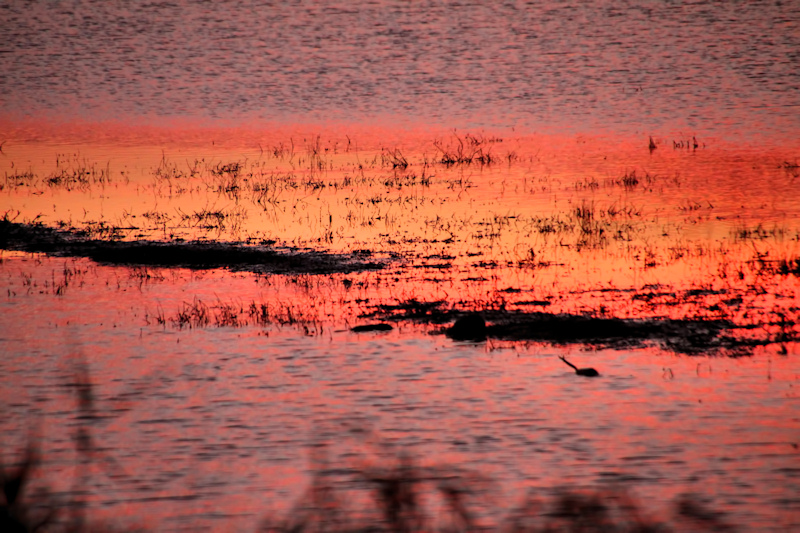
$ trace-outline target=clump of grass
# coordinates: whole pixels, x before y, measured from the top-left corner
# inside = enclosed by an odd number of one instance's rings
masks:
[[[43,183],[50,187],[62,187],[68,190],[77,189],[88,189],[92,184],[105,185],[111,183],[111,178],[110,165],[107,163],[105,167],[100,167],[96,164],[91,164],[85,159],[80,159],[77,155],[70,159],[64,159],[59,155],[56,159],[56,170],[43,178]]]
[[[52,271],[50,282],[45,282],[45,286],[49,288],[52,294],[58,296],[63,296],[66,292],[67,288],[74,283],[78,283],[79,285],[83,285],[83,278],[89,269],[80,269],[73,261],[71,266],[69,262],[65,261],[62,269],[58,272],[55,270]]]
[[[754,266],[757,275],[762,276],[776,276],[774,275],[787,276],[791,275],[800,276],[800,257],[777,259],[768,259],[768,254],[756,251],[753,258],[748,261],[749,264]]]
[[[382,149],[381,157],[382,165],[390,166],[395,169],[405,170],[409,165],[407,158],[403,155],[399,149],[397,148],[392,150],[386,149]]]
[[[247,210],[239,206],[219,209],[215,206],[208,206],[190,213],[186,213],[179,209],[178,210],[181,223],[187,226],[204,230],[216,230],[220,233],[227,230],[234,234],[240,230],[244,221],[247,219]]]
[[[239,176],[241,172],[245,165],[239,161],[235,161],[230,163],[225,164],[219,163],[211,168],[211,174],[217,176],[229,176],[234,178]]]
[[[752,240],[764,240],[772,238],[784,238],[788,232],[786,228],[775,225],[771,227],[765,227],[761,222],[754,227],[744,225],[740,225],[733,229],[732,232],[735,240],[743,241]]]
[[[329,147],[322,148],[321,143],[321,136],[317,135],[308,143],[306,150],[309,171],[313,174],[316,172],[323,172],[328,169],[329,163],[326,157],[330,151]],[[302,158],[298,162],[303,163]]]
[[[123,228],[118,225],[110,223],[104,220],[95,221],[93,220],[88,220],[83,223],[84,225],[81,231],[83,235],[92,238],[97,238],[105,240],[111,240],[123,238],[126,232],[133,228],[127,227]]]
[[[178,168],[177,164],[167,159],[166,154],[162,152],[162,157],[158,166],[154,169],[153,174],[157,182],[169,182],[187,177],[186,173]]]
[[[783,275],[791,275],[800,276],[800,258],[794,258],[792,259],[783,259],[778,262],[776,270],[778,274]]]
[[[639,179],[637,178],[635,170],[625,174],[619,179],[624,188],[628,189],[632,189],[636,187],[639,183]]]
[[[574,224],[562,219],[559,214],[547,217],[534,217],[527,223],[535,233],[546,236],[552,234],[564,233],[573,231]]]
[[[211,306],[197,297],[190,302],[183,302],[175,315],[168,319],[164,315],[163,309],[159,306],[154,314],[145,313],[145,322],[148,326],[152,323],[163,326],[168,322],[179,329],[188,328],[221,327],[235,327],[258,326],[265,327],[270,325],[289,326],[297,326],[303,329],[306,334],[322,330],[322,323],[318,311],[312,306],[301,306],[285,302],[259,302],[253,301],[246,307],[240,303],[232,302],[225,302],[218,298]]]
[[[596,178],[592,177],[586,177],[581,181],[576,182],[574,186],[576,190],[581,190],[585,189],[592,190],[597,190],[600,185]]]
[[[214,306],[214,310],[215,326],[220,327],[239,327],[242,325],[240,319],[243,310],[240,306],[230,303],[224,303],[218,300],[217,305]]]
[[[381,179],[381,182],[385,187],[399,190],[405,187],[412,187],[418,185],[425,187],[431,186],[431,175],[427,173],[427,164],[423,169],[421,175],[419,176],[415,173],[402,173],[396,172],[392,175]],[[410,201],[410,198],[401,197],[398,202],[405,202]],[[388,201],[392,200],[388,198],[384,199]]]
[[[206,207],[189,214],[181,213],[182,220],[190,222],[194,226],[201,227],[207,229],[220,228],[224,228],[224,222],[228,215],[222,210],[216,210]]]
[[[258,179],[250,179],[250,186],[253,202],[265,209],[269,207],[274,209],[279,202],[282,195],[287,191],[298,189],[301,185],[293,173],[274,173],[266,174],[262,173]]]
[[[151,321],[160,326],[165,327],[167,322],[164,311],[161,305],[159,304],[156,309],[155,313],[151,316],[149,312],[145,312],[144,318],[145,324],[149,326],[151,323]]]
[[[701,146],[699,142],[696,138],[696,136],[694,136],[690,139],[673,140],[673,149],[679,149],[696,150]],[[705,147],[705,144],[702,145]]]
[[[607,186],[620,186],[627,190],[633,190],[640,186],[647,187],[651,192],[653,186],[659,178],[655,175],[648,173],[650,172],[639,173],[635,170],[631,170],[623,173],[621,177],[607,179],[603,182]]]
[[[596,217],[596,211],[594,203],[583,200],[580,205],[574,208],[572,213],[579,231],[578,242],[577,241],[578,248],[600,248],[606,244],[606,231],[605,224],[601,223]]]
[[[622,218],[630,219],[640,217],[642,213],[642,209],[633,205],[627,204],[617,205],[616,202],[610,205],[601,213],[611,219]]]
[[[37,175],[31,170],[24,170],[22,171],[18,170],[12,174],[4,173],[4,184],[0,187],[0,191],[4,188],[9,188],[28,187],[34,185],[38,180]]]
[[[206,172],[202,174],[207,189],[220,195],[224,195],[232,200],[238,201],[242,192],[246,191],[245,184],[256,175],[253,173],[258,170],[257,166],[251,165],[246,161],[235,161],[227,163],[218,163],[212,166],[206,164]],[[198,171],[193,171],[193,174]]]
[[[155,209],[150,211],[144,212],[141,216],[146,219],[155,224],[161,225],[165,224],[173,218],[165,212],[156,211]]]
[[[262,326],[266,326],[272,322],[270,307],[269,304],[252,302],[251,303],[248,309],[248,313],[251,320],[256,324]]]
[[[261,303],[252,302],[248,310],[249,315],[255,324],[263,326],[271,324],[275,324],[283,326],[302,326],[308,333],[310,328],[317,330],[321,329],[320,320],[318,315],[315,310],[309,307],[301,307],[288,303],[283,302]]]
[[[456,165],[469,165],[475,163],[482,165],[490,165],[496,161],[496,157],[492,155],[488,145],[489,141],[483,138],[469,134],[462,137],[454,133],[453,136],[455,141],[445,146],[441,141],[434,141],[433,144],[440,153],[440,157],[438,162],[448,167]]]
[[[426,301],[422,301],[414,297],[403,300],[398,300],[396,304],[382,304],[377,306],[379,314],[382,314],[388,317],[397,316],[408,319],[418,319],[429,320],[442,315],[442,311],[448,303],[444,300]],[[363,318],[369,317],[364,315]]]
[[[190,303],[185,301],[181,306],[175,317],[171,319],[174,325],[180,329],[187,328],[195,328],[208,326],[210,319],[210,311],[207,305],[200,300],[196,298]]]

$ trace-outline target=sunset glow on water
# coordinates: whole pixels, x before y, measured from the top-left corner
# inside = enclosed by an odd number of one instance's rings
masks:
[[[555,508],[595,495],[610,515],[580,515],[597,527],[633,519],[624,502],[635,501],[639,520],[676,530],[790,531],[798,528],[800,249],[800,136],[797,56],[800,15],[795,6],[641,5],[595,2],[578,6],[371,4],[345,10],[301,2],[283,6],[120,5],[87,1],[69,5],[3,5],[4,57],[11,68],[0,77],[0,421],[4,475],[22,464],[29,445],[38,457],[18,500],[0,502],[26,528],[49,514],[53,530],[291,530],[298,530],[539,531],[547,524],[567,530],[581,512]],[[449,326],[477,311],[489,327],[461,342]],[[414,494],[399,515],[391,515],[391,482]],[[601,374],[592,380],[576,374],[558,356]],[[363,332],[351,328],[376,324],[384,330]]]

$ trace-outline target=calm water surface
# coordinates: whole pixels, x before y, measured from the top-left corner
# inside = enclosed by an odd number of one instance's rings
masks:
[[[491,479],[473,502],[481,524],[492,530],[530,488],[544,499],[558,486],[590,487],[619,481],[655,516],[668,516],[675,495],[694,492],[744,531],[800,531],[800,493],[797,343],[774,344],[743,358],[681,356],[653,349],[615,351],[520,343],[458,344],[411,323],[381,335],[348,332],[379,304],[442,300],[457,306],[531,310],[531,302],[547,301],[550,311],[637,317],[723,317],[759,338],[776,339],[787,316],[797,330],[800,276],[776,274],[769,266],[799,258],[800,4],[736,2],[365,3],[339,8],[313,2],[9,2],[0,4],[0,217],[86,231],[98,238],[267,242],[339,252],[367,250],[390,265],[385,271],[324,276],[260,276],[242,273],[100,266],[84,259],[0,252],[0,464],[17,463],[29,438],[39,443],[42,461],[30,486],[31,499],[85,509],[90,524],[169,531],[253,530],[268,516],[284,514],[304,493],[323,460],[313,452],[322,443],[333,471],[391,462],[394,450],[405,450],[425,466],[462,468]],[[467,133],[495,158],[490,165],[441,165],[442,154],[469,143]],[[195,305],[209,312],[209,327],[180,327],[179,315]],[[579,380],[556,356],[600,369],[601,379]],[[273,323],[260,326],[247,317],[250,303],[269,305]],[[90,406],[75,395],[82,378],[92,382]],[[239,327],[218,326],[224,310],[238,312]],[[91,433],[90,453],[77,453],[80,431]],[[408,159],[409,168],[392,166],[399,155]]]
[[[0,80],[0,112],[14,116],[43,116],[85,120],[123,120],[212,119],[234,124],[274,121],[420,122],[446,127],[512,127],[542,131],[664,134],[675,132],[753,140],[795,138],[800,124],[800,6],[795,2],[555,2],[545,3],[413,2],[367,2],[340,8],[314,2],[227,2],[223,5],[191,2],[135,3],[86,0],[60,3],[12,2],[0,8],[4,65]]]
[[[142,309],[159,303],[167,308],[189,295],[220,291],[220,276],[172,272],[169,279],[144,283],[126,269],[95,266],[86,260],[70,261],[69,267],[88,271],[83,282],[71,286],[61,298],[48,293],[47,281],[64,266],[64,259],[10,257],[2,265],[2,291],[1,314],[3,395],[4,461],[11,461],[32,430],[39,439],[44,463],[32,485],[51,489],[55,498],[85,498],[93,520],[158,529],[252,529],[270,513],[283,512],[307,487],[311,443],[326,442],[332,463],[344,469],[380,456],[356,430],[373,430],[429,465],[456,465],[492,478],[484,524],[494,524],[532,488],[545,497],[553,487],[621,481],[652,514],[666,515],[673,496],[686,491],[702,493],[732,521],[756,530],[785,531],[797,526],[797,432],[798,370],[793,357],[696,358],[645,351],[588,352],[541,346],[471,345],[420,334],[410,327],[386,334],[360,335],[332,328],[306,337],[293,328],[217,328],[194,330],[142,326]],[[73,385],[82,365],[88,366],[94,394],[95,421],[81,420]],[[90,427],[97,449],[89,466],[80,466],[72,436],[79,426]],[[555,357],[563,352],[581,364],[602,368],[601,380],[579,379]],[[252,295],[253,281],[245,276],[226,281],[227,292]],[[36,323],[20,328],[19,316]]]
[[[82,135],[108,137],[71,145],[19,137],[5,147],[0,208],[11,219],[86,230],[96,238],[195,239],[276,243],[342,252],[367,249],[389,266],[381,271],[320,276],[102,266],[81,259],[3,252],[0,331],[3,431],[10,436],[1,460],[13,464],[31,434],[41,445],[43,463],[31,490],[50,490],[40,501],[82,503],[91,521],[158,530],[253,529],[266,517],[286,513],[320,465],[311,450],[324,443],[334,471],[393,460],[385,447],[369,445],[368,430],[432,468],[463,468],[492,480],[475,505],[483,525],[492,530],[531,487],[543,498],[559,485],[587,486],[620,481],[654,514],[668,517],[676,495],[695,491],[744,529],[781,531],[798,526],[798,488],[797,343],[774,344],[745,358],[679,356],[657,350],[617,351],[506,343],[460,344],[428,334],[431,328],[406,324],[389,334],[357,335],[347,331],[380,305],[441,300],[457,307],[532,310],[531,301],[548,302],[547,311],[638,317],[725,317],[746,328],[743,334],[773,340],[788,317],[790,334],[796,330],[799,278],[767,269],[771,261],[796,259],[800,220],[790,148],[747,150],[723,143],[687,150],[663,144],[651,154],[645,143],[621,145],[586,137],[511,137],[486,143],[498,161],[488,165],[443,165],[435,160],[465,137],[404,135],[394,145],[409,157],[408,169],[395,169],[381,138],[243,133],[244,147],[209,142],[139,144],[112,128]],[[580,379],[557,359],[559,354],[602,371],[599,380]],[[75,450],[80,429],[90,431],[95,447],[88,465]],[[92,382],[91,422],[74,389],[81,379]],[[196,307],[210,317],[205,327],[179,318]],[[271,324],[259,325],[248,309],[268,307]]]

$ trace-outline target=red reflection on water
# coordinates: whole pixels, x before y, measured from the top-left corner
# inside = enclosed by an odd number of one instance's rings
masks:
[[[419,269],[392,284],[392,295],[425,300],[452,299],[452,294],[466,294],[471,301],[510,304],[549,299],[553,309],[572,312],[603,307],[616,315],[639,316],[662,297],[701,289],[727,301],[731,292],[776,294],[791,301],[796,293],[796,277],[771,278],[776,287],[761,291],[763,261],[790,261],[797,256],[796,236],[800,209],[793,193],[797,173],[793,146],[765,148],[731,146],[709,139],[656,139],[656,150],[647,150],[647,140],[527,135],[350,128],[344,131],[334,126],[286,126],[263,129],[156,128],[103,125],[25,123],[14,128],[4,150],[5,194],[0,209],[22,220],[36,219],[51,225],[85,227],[101,236],[263,241],[346,252],[359,249],[408,255]],[[658,312],[677,317],[691,313],[692,303],[675,297],[670,307],[659,306]],[[654,287],[638,304],[607,291]],[[708,308],[720,304],[713,298],[698,303]],[[777,305],[760,297],[761,308]]]
[[[67,493],[78,475],[72,437],[77,422],[74,392],[63,384],[73,379],[73,356],[83,353],[91,370],[97,409],[110,413],[92,432],[130,476],[117,482],[100,465],[91,472],[100,489],[122,483],[121,496],[110,502],[101,489],[87,497],[98,516],[151,512],[157,524],[190,514],[189,523],[204,523],[211,507],[262,516],[264,500],[286,506],[307,484],[307,447],[316,431],[344,464],[352,460],[336,435],[358,424],[370,426],[433,463],[453,462],[477,469],[506,483],[505,491],[516,496],[527,485],[585,484],[611,470],[643,477],[642,495],[659,503],[703,480],[704,489],[725,499],[743,498],[747,523],[762,525],[770,513],[794,520],[772,496],[794,485],[784,466],[795,457],[796,344],[774,345],[747,359],[688,358],[651,351],[592,352],[546,345],[490,342],[483,346],[459,345],[404,323],[390,335],[353,335],[346,331],[379,305],[442,300],[452,307],[543,310],[623,317],[724,317],[773,336],[780,334],[779,315],[793,320],[798,300],[798,275],[771,272],[772,261],[797,258],[798,206],[791,158],[797,147],[753,148],[708,144],[698,150],[675,148],[664,138],[651,154],[647,139],[621,141],[596,138],[395,131],[286,130],[261,132],[121,129],[80,130],[84,144],[70,144],[45,129],[19,134],[3,146],[1,209],[22,220],[65,221],[105,239],[97,224],[125,227],[120,238],[214,238],[240,241],[251,235],[340,253],[364,249],[403,257],[383,271],[322,276],[259,276],[243,273],[96,266],[88,260],[3,254],[2,375],[18,377],[3,391],[4,427],[22,444],[29,416],[44,417],[45,483]],[[81,166],[113,169],[111,182],[50,186],[45,179]],[[203,211],[220,210],[240,225],[208,229],[181,217]],[[599,368],[601,380],[581,380],[554,356],[563,353],[576,364]],[[180,321],[185,306],[202,306],[210,319],[206,325]],[[491,163],[442,163],[446,156],[475,154],[493,155]],[[279,187],[280,194],[264,205],[255,202],[253,185]],[[273,322],[260,325],[248,311],[251,304],[268,305]],[[219,323],[223,310],[233,308],[242,321],[237,328]],[[239,163],[245,171],[235,179],[223,166]],[[746,494],[729,473],[750,484]],[[167,217],[162,229],[153,212]]]

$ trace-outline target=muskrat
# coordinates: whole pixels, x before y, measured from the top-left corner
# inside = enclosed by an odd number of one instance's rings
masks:
[[[568,365],[574,369],[576,374],[581,376],[590,377],[595,377],[599,376],[599,372],[593,368],[578,368],[567,360],[563,355],[558,357]]]

